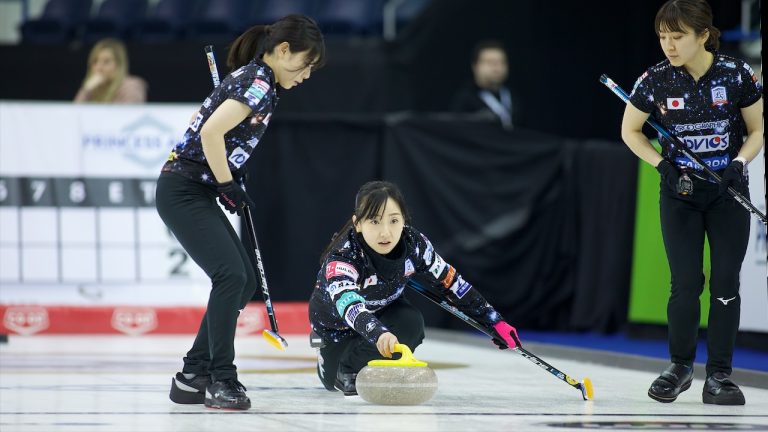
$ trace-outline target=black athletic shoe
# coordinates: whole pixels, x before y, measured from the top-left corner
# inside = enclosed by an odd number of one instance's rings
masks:
[[[343,373],[339,371],[337,374],[334,385],[336,389],[342,391],[345,396],[354,396],[358,394],[356,390],[356,379],[357,373]]]
[[[250,399],[246,396],[246,388],[240,382],[235,379],[228,379],[214,382],[207,387],[205,393],[205,398],[204,403],[206,407],[221,409],[232,409],[245,410],[250,409],[251,405]]]
[[[728,405],[745,405],[745,397],[737,385],[730,379],[729,375],[723,372],[715,372],[706,379],[702,393],[703,399],[703,403],[707,404]]]
[[[190,379],[185,378],[182,373],[177,373],[175,377],[173,378],[169,397],[174,402],[178,404],[203,404],[205,397],[205,388],[211,383],[211,379],[210,375],[200,375]]]
[[[693,368],[684,365],[673,363],[654,381],[648,391],[648,396],[659,402],[666,403],[670,403],[675,401],[680,393],[690,388],[691,383],[693,376]]]

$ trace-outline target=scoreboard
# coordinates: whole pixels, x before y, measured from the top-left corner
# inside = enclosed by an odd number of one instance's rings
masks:
[[[141,303],[145,292],[152,291],[155,301],[166,303],[156,292],[158,286],[202,286],[206,289],[199,300],[204,302],[210,283],[206,275],[187,255],[160,219],[155,208],[155,186],[160,170],[174,144],[182,137],[195,105],[161,104],[128,106],[88,104],[0,102],[0,286],[0,303],[66,302],[66,289],[54,289],[60,285],[86,287],[94,292],[110,286],[130,287],[131,294],[124,293],[120,296]],[[178,290],[167,289],[169,303],[178,297]]]

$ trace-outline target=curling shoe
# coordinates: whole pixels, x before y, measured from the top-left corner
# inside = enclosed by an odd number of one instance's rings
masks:
[[[656,401],[664,403],[670,403],[675,401],[680,393],[684,392],[690,388],[693,376],[693,368],[681,364],[673,363],[665,370],[661,374],[656,380],[654,380],[648,391],[648,396]]]
[[[338,371],[334,384],[335,388],[343,392],[344,396],[354,396],[358,394],[356,390],[356,379],[357,373],[345,373]]]
[[[706,379],[702,393],[703,399],[703,403],[707,404],[728,405],[745,405],[745,398],[739,387],[730,379],[729,375],[723,372],[715,372]]]
[[[210,375],[199,375],[187,380],[182,373],[177,373],[175,377],[173,378],[169,397],[174,402],[178,404],[203,404],[205,399],[205,390],[207,386],[211,384],[211,379]]]
[[[246,388],[240,382],[235,379],[228,379],[214,382],[207,387],[205,393],[205,398],[204,403],[206,407],[220,409],[227,409],[246,410],[251,408],[251,402],[246,393]]]

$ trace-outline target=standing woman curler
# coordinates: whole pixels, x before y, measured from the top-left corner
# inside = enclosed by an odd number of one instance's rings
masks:
[[[249,409],[251,405],[244,386],[237,379],[234,345],[236,323],[239,313],[253,296],[257,288],[257,281],[252,264],[245,249],[216,200],[230,213],[240,213],[245,205],[255,210],[255,204],[243,188],[247,160],[264,133],[275,109],[280,91],[290,89],[309,79],[312,72],[324,64],[325,52],[323,37],[316,23],[310,18],[299,15],[289,15],[270,25],[258,25],[251,28],[236,39],[230,48],[227,62],[232,71],[210,94],[203,102],[182,139],[174,148],[160,175],[157,186],[156,203],[159,215],[190,256],[211,278],[212,287],[206,311],[192,347],[184,358],[184,369],[173,378],[170,397],[173,402],[184,404],[204,403],[208,408]]]
[[[741,60],[719,53],[719,30],[714,27],[711,8],[705,0],[669,0],[658,11],[654,24],[666,60],[648,69],[636,82],[625,110],[622,126],[622,138],[636,155],[656,168],[661,175],[660,192],[660,213],[662,233],[671,272],[671,290],[667,310],[671,364],[651,385],[647,395],[660,402],[672,402],[691,385],[700,317],[699,298],[704,288],[703,255],[705,232],[711,251],[710,308],[708,319],[706,379],[702,394],[704,404],[743,405],[746,399],[738,386],[730,379],[734,346],[740,318],[739,273],[748,243],[750,214],[726,193],[729,185],[748,198],[746,165],[762,150],[763,142],[761,85],[748,64]],[[660,136],[661,156],[642,133],[642,126],[649,115],[675,134],[723,178],[720,185],[707,177],[698,165],[682,155],[671,142]]]

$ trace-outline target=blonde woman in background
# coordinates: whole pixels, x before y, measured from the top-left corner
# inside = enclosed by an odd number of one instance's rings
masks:
[[[106,103],[146,103],[147,85],[142,78],[134,76],[128,74],[128,59],[126,49],[123,43],[115,39],[103,39],[95,44],[89,53],[88,62],[88,70],[84,80],[74,100],[77,103],[85,102]]]

